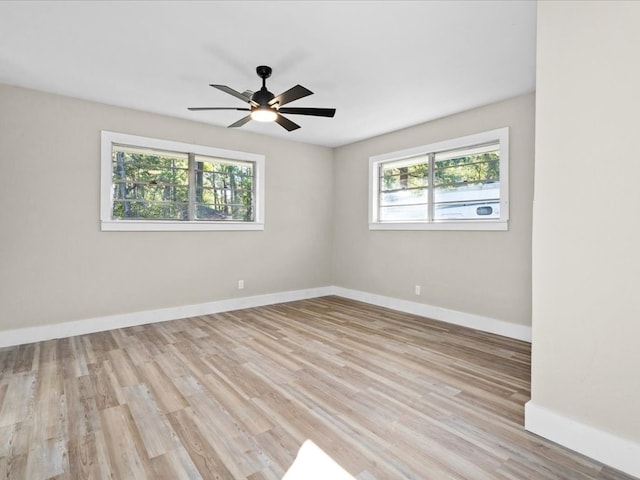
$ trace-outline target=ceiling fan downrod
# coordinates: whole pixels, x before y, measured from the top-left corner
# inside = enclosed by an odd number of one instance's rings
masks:
[[[259,108],[270,108],[269,102],[276,96],[273,93],[269,92],[266,86],[266,79],[270,77],[272,73],[272,67],[262,65],[257,67],[256,71],[259,77],[262,78],[262,88],[257,92],[252,95],[251,99],[259,105]]]

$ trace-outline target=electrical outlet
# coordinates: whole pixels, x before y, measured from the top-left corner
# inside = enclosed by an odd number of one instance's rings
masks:
[[[244,289],[244,280],[238,280],[238,289]]]
[[[419,285],[415,285],[415,295],[421,295],[421,286]]]

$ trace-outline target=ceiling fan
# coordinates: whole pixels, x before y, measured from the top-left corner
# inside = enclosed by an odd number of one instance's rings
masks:
[[[262,88],[256,92],[248,90],[241,93],[225,85],[209,84],[211,86],[231,95],[249,104],[250,108],[226,107],[191,107],[187,109],[192,111],[211,110],[228,110],[249,111],[249,114],[229,126],[229,128],[242,126],[251,120],[263,122],[274,121],[290,132],[301,127],[281,114],[289,114],[328,117],[334,117],[336,110],[332,108],[299,108],[283,107],[289,103],[314,93],[299,84],[276,96],[266,88],[266,79],[271,76],[272,68],[268,66],[258,66],[255,71],[262,80]]]

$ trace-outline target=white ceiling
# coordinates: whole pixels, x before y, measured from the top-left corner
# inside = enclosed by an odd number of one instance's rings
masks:
[[[535,90],[536,1],[353,1],[144,1],[26,2],[0,1],[0,83],[9,84],[223,126],[227,126],[245,115],[238,111],[189,112],[187,106],[247,106],[239,100],[207,85],[211,83],[225,84],[237,90],[258,90],[261,84],[254,67],[265,64],[274,68],[266,86],[276,95],[298,83],[315,93],[287,106],[334,107],[338,111],[333,119],[290,115],[302,128],[289,133],[278,125],[250,122],[241,129],[303,142],[335,147]]]

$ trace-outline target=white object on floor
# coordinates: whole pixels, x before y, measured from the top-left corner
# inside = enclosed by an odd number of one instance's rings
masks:
[[[301,446],[293,463],[287,471],[282,480],[354,480],[356,479],[346,471],[327,454],[314,443],[310,440],[306,440]]]

